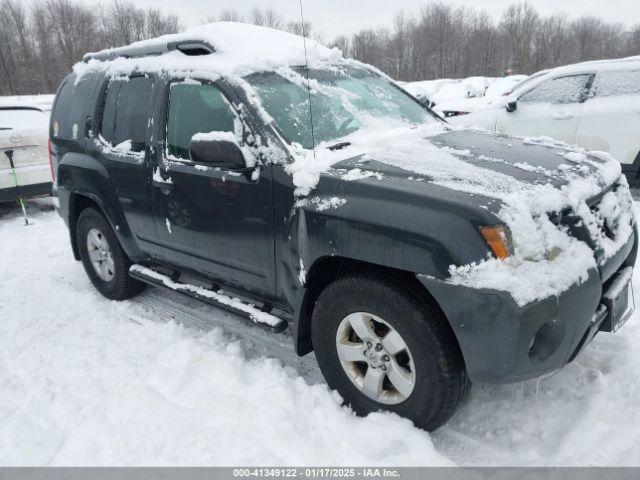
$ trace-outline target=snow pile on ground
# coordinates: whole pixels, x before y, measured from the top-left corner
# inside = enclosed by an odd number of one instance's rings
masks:
[[[324,464],[449,465],[450,461],[435,451],[429,435],[412,427],[410,422],[390,414],[375,414],[363,419],[353,415],[325,385],[310,385],[277,360],[266,358],[246,359],[241,342],[232,341],[218,328],[205,333],[155,319],[143,306],[129,302],[115,303],[102,298],[91,286],[80,264],[72,259],[66,227],[54,212],[33,216],[33,226],[25,227],[18,216],[0,219],[0,292],[0,465],[315,465]],[[212,307],[213,317],[220,312]]]
[[[206,330],[189,329],[161,317],[143,302],[110,302],[94,291],[78,262],[73,261],[64,224],[53,212],[32,215],[34,226],[24,227],[16,207],[11,214],[0,218],[0,392],[0,465],[195,465],[284,464],[307,465],[331,464],[438,465],[593,465],[640,466],[640,313],[636,313],[617,334],[600,334],[575,361],[551,377],[512,385],[473,385],[468,401],[449,423],[430,436],[394,415],[375,414],[363,419],[352,415],[323,384],[310,385],[279,360],[265,357],[247,358],[248,343],[232,339],[215,324],[228,313],[204,306],[202,317]],[[634,275],[636,298],[640,298],[640,275]],[[163,291],[147,292],[161,301],[166,296]],[[259,330],[258,338],[276,338]],[[279,352],[275,343],[265,351]]]

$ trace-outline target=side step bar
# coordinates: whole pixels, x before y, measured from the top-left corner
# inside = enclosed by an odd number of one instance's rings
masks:
[[[183,283],[181,283],[167,275],[160,273],[150,268],[139,265],[132,265],[129,271],[129,275],[135,279],[151,285],[168,289],[188,296],[209,304],[232,312],[248,318],[258,325],[274,333],[279,333],[285,330],[287,326],[287,322],[244,301],[200,286]]]

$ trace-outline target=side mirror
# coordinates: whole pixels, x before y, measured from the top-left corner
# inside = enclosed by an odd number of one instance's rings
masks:
[[[433,109],[432,108],[435,104],[431,102],[427,96],[418,94],[415,97],[422,105],[429,109]]]
[[[241,170],[246,168],[246,164],[244,156],[241,150],[232,134],[227,132],[213,132],[204,134],[197,134],[192,137],[189,146],[190,157],[193,162],[233,170]]]
[[[507,100],[506,108],[507,112],[513,112],[517,110],[518,102],[517,98],[511,97]]]

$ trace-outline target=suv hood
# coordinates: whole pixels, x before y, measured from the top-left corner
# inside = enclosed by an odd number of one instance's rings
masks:
[[[402,136],[395,138],[384,137],[377,142],[361,146],[361,153],[335,164],[333,168],[344,169],[358,168],[365,171],[371,171],[389,179],[424,180],[423,188],[429,188],[430,183],[468,194],[501,200],[530,186],[549,185],[559,189],[577,181],[592,183],[590,191],[594,195],[608,188],[620,175],[619,164],[600,152],[586,152],[549,138],[514,138],[499,134],[468,130],[454,130],[427,137],[412,139]],[[355,150],[360,145],[354,142]]]
[[[322,180],[313,193],[332,200],[324,208],[336,208],[336,214],[350,217],[349,203],[356,205],[362,197],[380,199],[396,206],[390,210],[400,214],[404,205],[423,206],[424,211],[447,211],[477,226],[501,224],[506,225],[513,254],[505,261],[494,258],[477,259],[469,265],[450,265],[450,281],[467,286],[510,291],[518,304],[523,305],[535,299],[557,294],[586,279],[590,269],[597,268],[613,256],[630,240],[635,224],[630,193],[619,163],[605,153],[589,152],[546,138],[514,138],[477,131],[421,127],[405,132],[381,132],[375,136],[349,138],[351,144],[339,151],[318,155]],[[579,225],[581,233],[565,224],[562,219],[571,219],[571,226]],[[290,172],[297,187],[295,164]],[[324,155],[333,157],[336,161],[328,162]],[[342,162],[336,157],[340,153],[344,155]]]

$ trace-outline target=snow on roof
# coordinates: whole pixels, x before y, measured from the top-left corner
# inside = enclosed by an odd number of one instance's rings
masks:
[[[617,59],[612,59],[594,60],[561,66],[545,71],[544,76],[554,76],[560,73],[570,73],[586,71],[606,71],[615,70],[640,69],[640,56],[635,56]]]
[[[205,68],[216,73],[245,75],[254,71],[280,67],[305,65],[305,41],[303,37],[286,32],[269,28],[234,22],[218,22],[191,28],[182,33],[166,35],[153,39],[136,42],[128,46],[104,50],[95,54],[86,55],[89,67],[99,61],[94,57],[122,55],[122,57],[111,61],[122,63],[126,56],[136,52],[153,51],[169,52],[159,56],[131,58],[137,62],[147,63],[152,62],[159,66],[174,69],[181,66],[195,68]],[[343,57],[337,48],[330,49],[311,39],[306,39],[306,56],[310,64],[322,63],[339,61]],[[198,42],[210,45],[215,51],[210,55],[189,56],[177,51],[169,51],[172,44]],[[82,65],[75,65],[76,73],[83,70]]]

